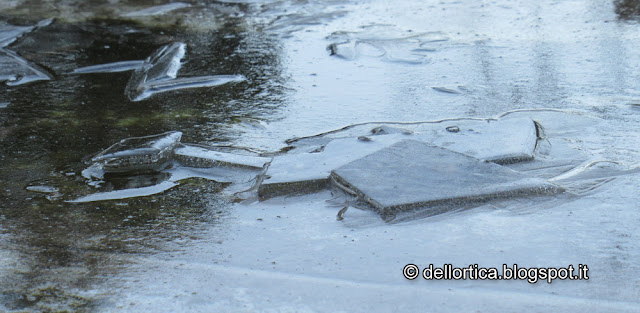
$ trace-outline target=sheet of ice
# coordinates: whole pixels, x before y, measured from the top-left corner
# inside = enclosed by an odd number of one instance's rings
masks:
[[[0,24],[0,49],[7,46],[26,33],[30,32],[37,27],[44,27],[49,25],[54,20],[51,18],[45,19],[32,26],[17,26],[6,24]]]
[[[258,191],[260,198],[265,199],[279,195],[301,193],[318,190],[328,186],[328,179],[332,170],[359,158],[400,141],[406,138],[404,134],[378,135],[374,140],[366,141],[355,138],[336,139],[330,142],[321,152],[290,154],[274,157],[266,172],[266,177],[259,187]]]
[[[212,76],[204,76],[180,78],[162,81],[157,81],[151,82],[138,86],[137,92],[141,92],[135,97],[135,101],[143,100],[157,93],[190,88],[213,87],[231,83],[241,82],[246,80],[244,76],[238,75],[216,75]]]
[[[186,145],[176,148],[174,151],[174,158],[179,162],[185,166],[192,167],[215,167],[222,166],[245,167],[260,169],[262,169],[266,163],[270,162],[271,158],[262,157],[253,155],[243,155],[223,152],[196,146]]]
[[[168,4],[154,6],[136,11],[131,12],[121,15],[127,17],[135,17],[152,16],[164,14],[178,9],[189,7],[191,6],[190,4],[181,2],[166,3]]]
[[[505,118],[478,124],[469,128],[453,123],[447,123],[446,127],[437,128],[426,134],[426,142],[481,159],[501,164],[533,160],[537,141],[537,129],[533,119],[526,117]]]
[[[79,203],[100,201],[121,199],[137,197],[143,196],[147,196],[160,193],[165,191],[179,184],[171,181],[165,181],[155,185],[146,187],[126,189],[106,192],[101,192],[92,194],[72,200],[65,201],[71,203]]]
[[[381,134],[396,133],[415,134],[412,138],[473,156],[477,158],[501,164],[532,160],[534,155],[537,142],[537,127],[530,117],[513,117],[498,119],[452,119],[443,121],[406,123],[366,123],[348,126],[341,129],[303,138],[293,139],[288,141],[290,145],[304,151],[311,151],[319,149],[336,138],[356,137]]]
[[[180,61],[184,56],[186,52],[186,44],[180,42],[176,42],[162,47],[157,50],[149,57],[144,62],[141,67],[136,68],[125,88],[125,93],[131,101],[140,101],[148,98],[157,93],[189,88],[208,87],[212,87],[234,82],[245,81],[244,77],[240,75],[220,75],[177,78],[176,77],[181,65]]]
[[[35,81],[46,80],[50,80],[51,76],[47,72],[36,65],[29,62],[12,51],[3,49],[0,49],[0,81],[6,81],[6,84],[11,86],[24,84]]]
[[[182,133],[177,131],[172,131],[156,135],[123,139],[92,158],[92,162],[101,163],[105,171],[116,172],[140,171],[149,170],[156,170],[162,167],[171,160],[173,154],[173,150],[179,145]]]
[[[426,32],[416,33],[409,30],[403,30],[387,25],[374,24],[359,27],[359,31],[340,31],[332,33],[327,39],[333,42],[327,48],[332,56],[336,56],[348,60],[354,60],[360,56],[364,56],[382,58],[388,61],[407,63],[424,63],[427,59],[427,53],[432,52],[440,46],[435,44],[448,41],[448,37],[443,32]]]
[[[538,178],[533,178],[496,164],[477,159],[439,147],[432,146],[416,140],[404,140],[361,158],[332,171],[331,176],[338,183],[355,192],[357,196],[370,204],[380,215],[389,216],[396,212],[445,203],[457,204],[488,199],[540,193],[559,192],[561,188]]]
[[[145,61],[143,60],[133,60],[131,61],[123,61],[111,63],[90,66],[78,68],[71,72],[73,74],[101,73],[108,73],[121,72],[138,69],[142,67]]]

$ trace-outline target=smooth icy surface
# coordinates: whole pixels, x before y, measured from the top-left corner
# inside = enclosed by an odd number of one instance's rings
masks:
[[[513,197],[530,194],[543,194],[549,192],[557,192],[561,189],[541,179],[530,177],[493,163],[483,161],[439,147],[432,146],[416,140],[404,140],[335,169],[331,174],[332,178],[354,192],[382,215],[393,214],[398,211],[404,211],[421,207],[428,207],[433,205],[450,204],[452,209],[461,203],[505,197]]]
[[[437,128],[425,135],[432,140],[428,140],[431,144],[469,155],[484,160],[500,163],[513,163],[519,161],[533,160],[537,139],[535,123],[529,118],[524,118],[503,118],[496,121],[489,121],[468,127],[463,123],[459,126],[454,122],[449,122],[445,128]],[[456,133],[446,129],[451,127],[459,129]]]

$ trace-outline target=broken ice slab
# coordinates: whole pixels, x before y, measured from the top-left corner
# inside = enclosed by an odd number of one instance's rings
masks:
[[[337,186],[357,196],[368,203],[382,216],[392,216],[395,212],[449,203],[454,208],[456,204],[531,194],[560,193],[563,189],[542,179],[534,178],[490,162],[484,162],[475,158],[440,147],[433,146],[416,140],[404,140],[335,169],[331,174],[332,181]]]
[[[376,136],[370,142],[353,138],[336,139],[327,144],[321,152],[289,154],[275,157],[267,169],[265,178],[258,189],[258,194],[261,199],[265,199],[281,195],[312,192],[328,187],[328,178],[332,170],[359,158],[407,138],[402,134]]]
[[[101,164],[105,172],[110,172],[114,173],[123,172],[134,172],[155,171],[160,170],[166,167],[172,159],[174,150],[179,145],[182,134],[181,132],[173,131],[156,135],[141,137],[137,137],[124,139],[110,147],[94,157],[92,161]]]
[[[75,69],[71,74],[77,74],[100,73],[110,73],[121,72],[138,69],[142,67],[145,61],[141,60],[134,60],[130,61],[125,61],[103,64],[83,67]]]
[[[207,148],[189,145],[185,145],[175,149],[174,154],[175,160],[185,166],[198,168],[223,166],[240,167],[262,169],[266,163],[270,162],[272,158],[263,157],[252,155],[244,155],[224,152],[212,150]]]
[[[472,127],[466,127],[462,124],[454,123],[447,123],[445,127],[437,128],[426,134],[423,141],[484,160],[504,164],[533,160],[538,137],[538,130],[535,122],[527,117],[494,120],[478,123]],[[456,129],[459,131],[451,131]]]
[[[513,117],[495,120],[491,119],[454,119],[430,122],[400,123],[367,123],[352,125],[336,130],[317,135],[294,139],[287,141],[296,150],[308,152],[320,150],[327,144],[333,140],[341,138],[397,133],[405,134],[410,138],[445,147],[451,150],[467,154],[477,158],[503,164],[532,160],[535,152],[538,136],[538,129],[535,122],[530,117]]]
[[[6,84],[11,86],[24,84],[35,81],[46,80],[50,80],[51,76],[43,69],[19,56],[15,53],[9,50],[0,49],[0,82],[6,81]]]
[[[183,8],[190,7],[191,5],[187,3],[179,2],[175,2],[166,4],[154,6],[147,8],[127,13],[121,16],[128,17],[135,17],[152,16],[159,15]]]

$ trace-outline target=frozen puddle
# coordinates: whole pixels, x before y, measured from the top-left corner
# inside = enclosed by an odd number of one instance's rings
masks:
[[[457,204],[491,199],[524,195],[561,192],[563,189],[542,179],[529,177],[500,165],[489,162],[484,162],[466,155],[413,140],[404,140],[395,144],[338,168],[331,173],[333,184],[365,201],[384,217],[396,212],[445,203]]]
[[[241,75],[217,75],[176,78],[181,65],[181,60],[184,56],[186,52],[186,44],[181,42],[177,42],[163,46],[157,50],[144,61],[138,60],[124,61],[78,68],[71,72],[71,74],[106,73],[121,72],[135,70],[125,88],[125,94],[132,101],[140,101],[148,98],[157,93],[165,92],[189,88],[212,87],[218,86],[230,83],[241,82],[247,79]]]

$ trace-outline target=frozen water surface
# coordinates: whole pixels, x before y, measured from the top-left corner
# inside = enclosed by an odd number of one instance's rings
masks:
[[[341,1],[182,1],[191,5],[161,15],[127,18],[121,15],[170,2],[90,1],[83,5],[65,0],[53,2],[7,1],[0,3],[1,24],[25,27],[54,16],[55,22],[3,41],[4,49],[50,73],[51,80],[13,86],[0,85],[0,103],[11,103],[0,111],[0,311],[208,312],[251,311],[260,312],[448,312],[471,311],[506,312],[639,312],[640,243],[637,228],[640,218],[638,185],[640,61],[636,46],[640,38],[639,11],[635,1],[592,0],[584,1]],[[89,158],[118,140],[172,131],[183,132],[182,141],[202,145],[257,152],[239,155],[279,158],[309,153],[339,139],[370,145],[384,136],[468,136],[470,142],[479,142],[469,129],[480,130],[502,121],[533,120],[542,125],[532,160],[501,165],[527,176],[547,180],[566,189],[564,194],[497,199],[460,206],[437,215],[407,212],[388,224],[376,213],[351,206],[337,222],[336,215],[347,203],[327,188],[311,194],[277,196],[261,202],[252,198],[236,204],[228,196],[233,184],[250,189],[259,169],[215,167],[209,168],[171,167],[157,174],[112,175],[90,180],[81,175]],[[124,93],[132,72],[61,75],[87,66],[145,59],[170,42],[186,44],[185,58],[166,64],[180,64],[177,79],[225,74],[244,76],[244,83],[174,90],[132,103]],[[589,266],[589,280],[544,282],[471,280],[447,281],[405,280],[401,271],[408,262],[423,267],[434,264],[537,267]],[[71,203],[65,201],[98,194],[112,200]],[[122,196],[136,189],[154,189],[148,196],[129,198]],[[30,192],[29,186],[55,187],[56,193]],[[334,44],[346,51],[341,59],[326,48]],[[387,127],[388,134],[371,133],[377,127]],[[251,120],[261,120],[260,127],[246,127]],[[503,133],[502,147],[513,144]],[[157,188],[173,186],[157,194]]]

